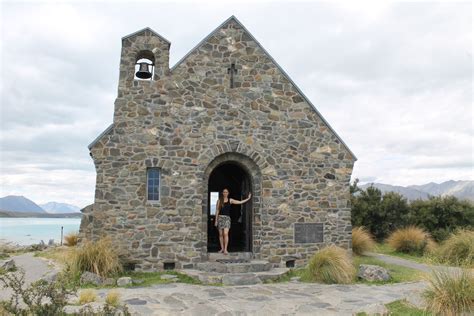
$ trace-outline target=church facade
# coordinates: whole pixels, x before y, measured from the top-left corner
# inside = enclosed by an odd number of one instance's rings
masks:
[[[139,270],[159,270],[165,268],[190,268],[209,259],[209,255],[219,249],[217,230],[214,225],[216,199],[225,187],[229,190],[231,198],[242,200],[251,192],[250,202],[232,207],[229,251],[250,254],[251,258],[267,260],[275,266],[303,265],[313,253],[326,245],[335,244],[347,249],[351,249],[351,219],[349,187],[355,156],[311,103],[276,62],[237,19],[232,16],[212,32],[174,66],[169,68],[170,42],[147,27],[122,39],[119,83],[112,124],[88,146],[97,174],[94,204],[84,210],[80,231],[81,240],[93,240],[105,235],[109,236],[128,262]]]

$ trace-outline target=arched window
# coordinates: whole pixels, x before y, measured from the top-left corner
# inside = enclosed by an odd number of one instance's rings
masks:
[[[140,51],[137,55],[135,65],[135,79],[144,80],[152,80],[154,72],[155,63],[155,59],[154,54],[150,51]]]

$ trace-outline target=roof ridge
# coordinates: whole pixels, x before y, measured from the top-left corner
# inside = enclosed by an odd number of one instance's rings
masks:
[[[145,28],[139,30],[127,35],[123,37],[122,36],[122,41],[126,39],[130,38],[144,31],[149,31],[153,34],[161,39],[170,45],[171,45],[171,42],[161,35],[149,27],[145,27]]]

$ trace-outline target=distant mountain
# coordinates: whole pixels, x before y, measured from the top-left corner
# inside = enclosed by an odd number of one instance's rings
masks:
[[[57,214],[62,213],[60,214],[69,213],[76,213],[80,212],[80,208],[76,206],[69,204],[65,203],[53,202],[49,202],[44,204],[39,205],[43,208],[42,209],[51,214]]]
[[[43,209],[34,202],[23,196],[18,196],[10,195],[0,199],[0,210],[15,212],[20,212],[41,213],[47,213]]]
[[[370,183],[358,186],[363,189],[365,189],[372,185],[382,191],[383,193],[388,192],[396,192],[402,195],[409,200],[424,199],[428,199],[429,196],[445,196],[449,195],[454,196],[460,199],[474,201],[474,181],[455,181],[451,180],[438,184],[433,182],[421,185],[412,185],[405,187],[401,186],[397,186],[379,183]]]

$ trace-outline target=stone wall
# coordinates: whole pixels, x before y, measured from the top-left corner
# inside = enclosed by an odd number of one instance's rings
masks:
[[[113,127],[90,148],[97,172],[97,180],[94,207],[88,212],[90,222],[81,229],[82,238],[94,239],[104,234],[111,236],[128,260],[136,262],[138,270],[161,269],[164,262],[176,262],[177,267],[190,266],[207,258],[207,200],[207,180],[216,161],[235,160],[248,167],[253,183],[253,250],[255,257],[270,260],[275,266],[284,265],[286,259],[296,259],[297,265],[304,264],[309,256],[325,244],[336,244],[346,248],[350,247],[351,238],[349,182],[355,158],[274,62],[235,19],[231,19],[213,33],[174,68],[168,70],[169,44],[152,32],[142,32],[123,40],[121,74],[115,107]],[[324,243],[294,244],[293,225],[297,222],[324,222]],[[157,71],[152,81],[134,80],[130,74],[137,54],[146,49],[156,55]],[[148,202],[146,195],[146,167],[161,167],[161,197],[159,202]],[[230,76],[227,70],[233,62],[238,70],[234,77],[234,87],[230,89]]]

